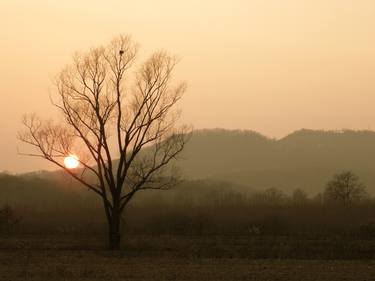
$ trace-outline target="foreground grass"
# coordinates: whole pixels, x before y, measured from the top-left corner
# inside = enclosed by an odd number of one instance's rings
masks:
[[[114,253],[106,252],[96,238],[54,237],[23,236],[25,237],[9,237],[0,239],[0,280],[8,281],[29,280],[35,281],[40,280],[93,280],[115,281],[126,280],[276,280],[331,280],[353,280],[357,281],[374,280],[375,272],[375,260],[368,259],[362,260],[304,259],[297,259],[285,258],[281,259],[271,258],[263,259],[251,257],[245,251],[245,241],[239,238],[211,237],[129,237],[125,242],[125,250]],[[253,240],[248,245],[249,249],[256,246]]]
[[[108,281],[127,280],[260,280],[328,280],[332,281],[337,280],[374,280],[375,268],[375,261],[345,261],[299,260],[257,260],[241,259],[173,258],[133,257],[122,256],[121,254],[113,255],[104,252],[86,251],[57,251],[9,252],[0,252],[0,280],[8,281],[27,280],[104,280]]]

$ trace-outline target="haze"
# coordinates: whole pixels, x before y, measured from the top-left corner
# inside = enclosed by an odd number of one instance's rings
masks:
[[[0,36],[1,40],[0,57],[0,126],[1,130],[0,151],[0,170],[22,172],[51,167],[47,162],[18,156],[16,147],[25,148],[16,139],[17,132],[21,127],[20,119],[25,112],[37,112],[44,116],[55,115],[49,99],[52,77],[68,62],[75,51],[83,51],[92,46],[106,43],[113,37],[121,33],[129,33],[140,44],[142,57],[157,49],[167,49],[181,58],[177,71],[177,78],[188,81],[189,88],[180,107],[183,112],[183,121],[193,125],[195,129],[206,128],[248,129],[258,131],[268,136],[280,138],[295,130],[302,128],[321,129],[375,129],[375,2],[371,0],[295,0],[171,1],[99,1],[1,0],[0,5]]]

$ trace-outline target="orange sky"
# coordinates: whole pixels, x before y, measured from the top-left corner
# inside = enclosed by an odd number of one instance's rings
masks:
[[[244,0],[222,1],[218,0],[192,1],[161,0],[157,1],[97,0],[64,1],[42,0],[0,0],[0,126],[1,130],[0,151],[0,169],[15,172],[27,171],[48,167],[42,161],[18,156],[17,147],[26,148],[16,141],[16,132],[21,128],[20,119],[25,112],[37,112],[47,117],[53,112],[49,100],[48,92],[51,87],[51,79],[70,59],[74,51],[83,50],[98,44],[105,44],[118,33],[130,33],[141,45],[141,56],[145,56],[153,50],[164,48],[179,56],[181,60],[177,70],[177,76],[188,81],[189,89],[181,105],[183,112],[183,120],[197,128],[210,128],[214,127],[252,129],[273,137],[281,137],[299,128],[330,129],[350,128],[355,129],[375,129],[375,2],[371,0]]]

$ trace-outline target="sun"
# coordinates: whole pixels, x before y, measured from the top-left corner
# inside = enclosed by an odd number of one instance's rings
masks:
[[[66,168],[70,169],[74,169],[78,167],[79,165],[79,159],[76,155],[72,154],[70,154],[70,155],[64,158],[64,164]]]

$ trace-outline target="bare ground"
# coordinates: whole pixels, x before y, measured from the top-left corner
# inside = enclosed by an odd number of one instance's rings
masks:
[[[201,239],[184,240],[180,237],[163,238],[147,237],[137,239],[133,238],[127,241],[125,250],[114,253],[106,251],[97,246],[97,240],[86,238],[86,245],[82,240],[70,241],[69,237],[56,239],[52,237],[41,239],[35,236],[31,237],[0,239],[0,280],[9,281],[28,280],[37,281],[41,280],[104,281],[139,280],[255,280],[263,281],[280,280],[308,281],[312,280],[327,281],[343,280],[366,281],[375,280],[375,260],[369,259],[358,260],[312,259],[267,259],[251,258],[235,254],[236,247],[234,242],[225,246],[227,251],[217,252],[223,245],[220,239],[215,247]],[[197,251],[194,247],[201,249]]]
[[[18,251],[14,252],[0,252],[0,280],[8,281],[29,280],[78,280],[104,280],[109,281],[130,280],[262,280],[318,280],[322,281],[347,280],[366,281],[375,280],[375,261],[349,261],[315,260],[260,260],[217,258],[213,259],[201,258],[178,258],[128,257],[104,252],[86,251],[37,251],[27,252]]]

